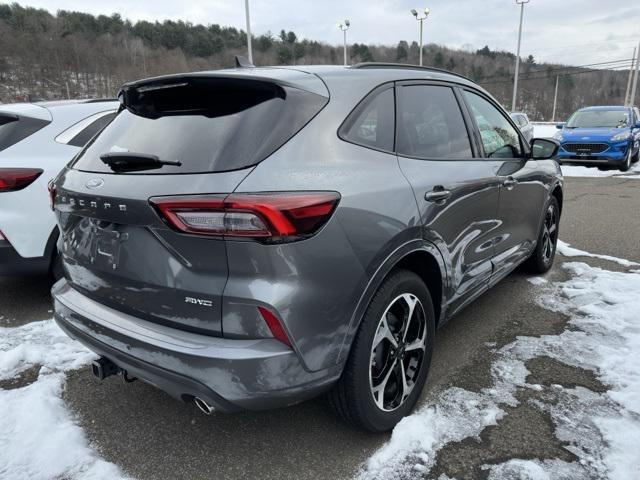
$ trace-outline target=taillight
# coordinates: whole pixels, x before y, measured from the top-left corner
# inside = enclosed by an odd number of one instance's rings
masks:
[[[49,203],[51,210],[54,210],[55,199],[56,195],[56,191],[53,180],[50,180],[47,185],[48,189],[49,197]]]
[[[0,192],[8,192],[20,190],[26,187],[32,183],[41,175],[43,171],[42,169],[23,168],[0,168]]]
[[[260,313],[271,332],[274,337],[275,338],[290,347],[292,346],[290,341],[287,335],[278,318],[271,311],[266,308],[262,307],[257,307]]]
[[[175,197],[152,198],[151,202],[172,227],[182,232],[204,235],[242,237],[276,241],[289,241],[309,236],[316,232],[328,221],[340,198],[336,192],[306,192],[300,193],[232,194],[225,197],[219,196]]]

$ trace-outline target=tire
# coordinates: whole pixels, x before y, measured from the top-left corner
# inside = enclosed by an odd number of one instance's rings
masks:
[[[547,272],[552,267],[556,252],[559,229],[560,211],[558,200],[552,195],[545,208],[545,214],[538,237],[536,247],[530,257],[525,264],[526,269],[530,272],[536,274],[542,274]]]
[[[632,163],[634,164],[638,162],[640,159],[640,147],[636,152],[632,159]]]
[[[329,404],[339,417],[353,426],[374,432],[382,432],[390,430],[404,417],[411,412],[419,398],[425,384],[431,361],[435,323],[433,304],[428,289],[418,275],[406,270],[395,270],[380,286],[369,305],[353,342],[349,356],[341,377],[328,396]],[[414,306],[407,328],[402,326],[401,316],[406,318],[412,302]],[[401,366],[407,389],[402,389],[400,370]],[[395,340],[396,348],[392,347]]]
[[[626,159],[623,164],[618,169],[622,172],[626,172],[630,169],[632,162],[632,148],[629,148],[628,153]]]

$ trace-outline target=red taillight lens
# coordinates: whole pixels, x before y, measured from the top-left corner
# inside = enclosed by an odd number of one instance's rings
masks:
[[[168,197],[151,199],[151,203],[156,207],[171,226],[182,232],[207,235],[248,237],[253,238],[289,240],[305,237],[314,233],[329,219],[340,198],[339,194],[332,192],[315,192],[309,193],[239,194],[232,194],[225,197]]]
[[[8,192],[20,190],[26,187],[32,183],[41,175],[43,171],[42,169],[23,168],[0,168],[0,192]]]
[[[55,200],[56,194],[56,190],[52,179],[48,183],[49,201],[50,207],[53,211],[54,209]]]
[[[290,347],[292,346],[290,341],[279,320],[271,311],[263,307],[257,307],[260,313],[271,332],[275,338]]]

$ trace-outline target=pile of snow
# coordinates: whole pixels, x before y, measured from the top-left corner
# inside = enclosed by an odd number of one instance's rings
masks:
[[[627,172],[622,172],[618,170],[612,170],[602,171],[596,168],[591,168],[579,166],[569,166],[565,165],[561,167],[564,176],[571,177],[608,177],[624,175],[627,178],[640,178],[640,161],[631,166],[631,169]],[[558,131],[554,123],[533,123],[534,129],[534,136],[544,138],[552,138],[554,134]]]
[[[15,479],[41,479],[64,478],[97,480],[124,478],[116,466],[101,459],[89,445],[83,430],[73,419],[62,398],[65,382],[65,372],[85,365],[96,357],[78,343],[71,340],[56,326],[53,320],[46,320],[15,328],[0,328],[0,380],[14,378],[31,367],[40,367],[37,380],[29,385],[9,390],[0,390],[0,478]]]
[[[636,480],[640,471],[640,345],[640,298],[634,293],[640,291],[640,269],[626,273],[608,271],[581,263],[568,263],[563,265],[572,276],[570,280],[556,285],[535,280],[542,292],[538,302],[539,306],[571,316],[569,328],[561,334],[538,337],[521,337],[495,352],[496,359],[492,365],[493,384],[477,394],[457,388],[450,388],[396,426],[389,442],[380,449],[366,462],[360,475],[361,479],[411,478],[421,476],[433,467],[438,450],[447,443],[478,436],[487,427],[495,424],[505,415],[501,405],[517,405],[515,394],[518,389],[527,388],[543,393],[536,407],[549,413],[555,425],[555,436],[570,446],[566,448],[579,458],[579,462],[569,463],[556,458],[544,461],[512,459],[500,465],[484,466],[492,479],[609,478],[619,480]],[[557,384],[549,388],[526,384],[527,370],[524,362],[537,357],[550,357],[566,364],[593,371],[610,390],[602,395],[581,387],[567,388]],[[587,253],[563,246],[562,250],[583,255]]]

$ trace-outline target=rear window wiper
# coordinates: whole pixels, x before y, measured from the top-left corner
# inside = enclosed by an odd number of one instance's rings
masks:
[[[167,161],[159,159],[157,155],[131,152],[109,152],[101,155],[99,158],[115,172],[130,172],[157,169],[161,168],[166,165],[175,166],[180,166],[183,164],[179,161]]]

